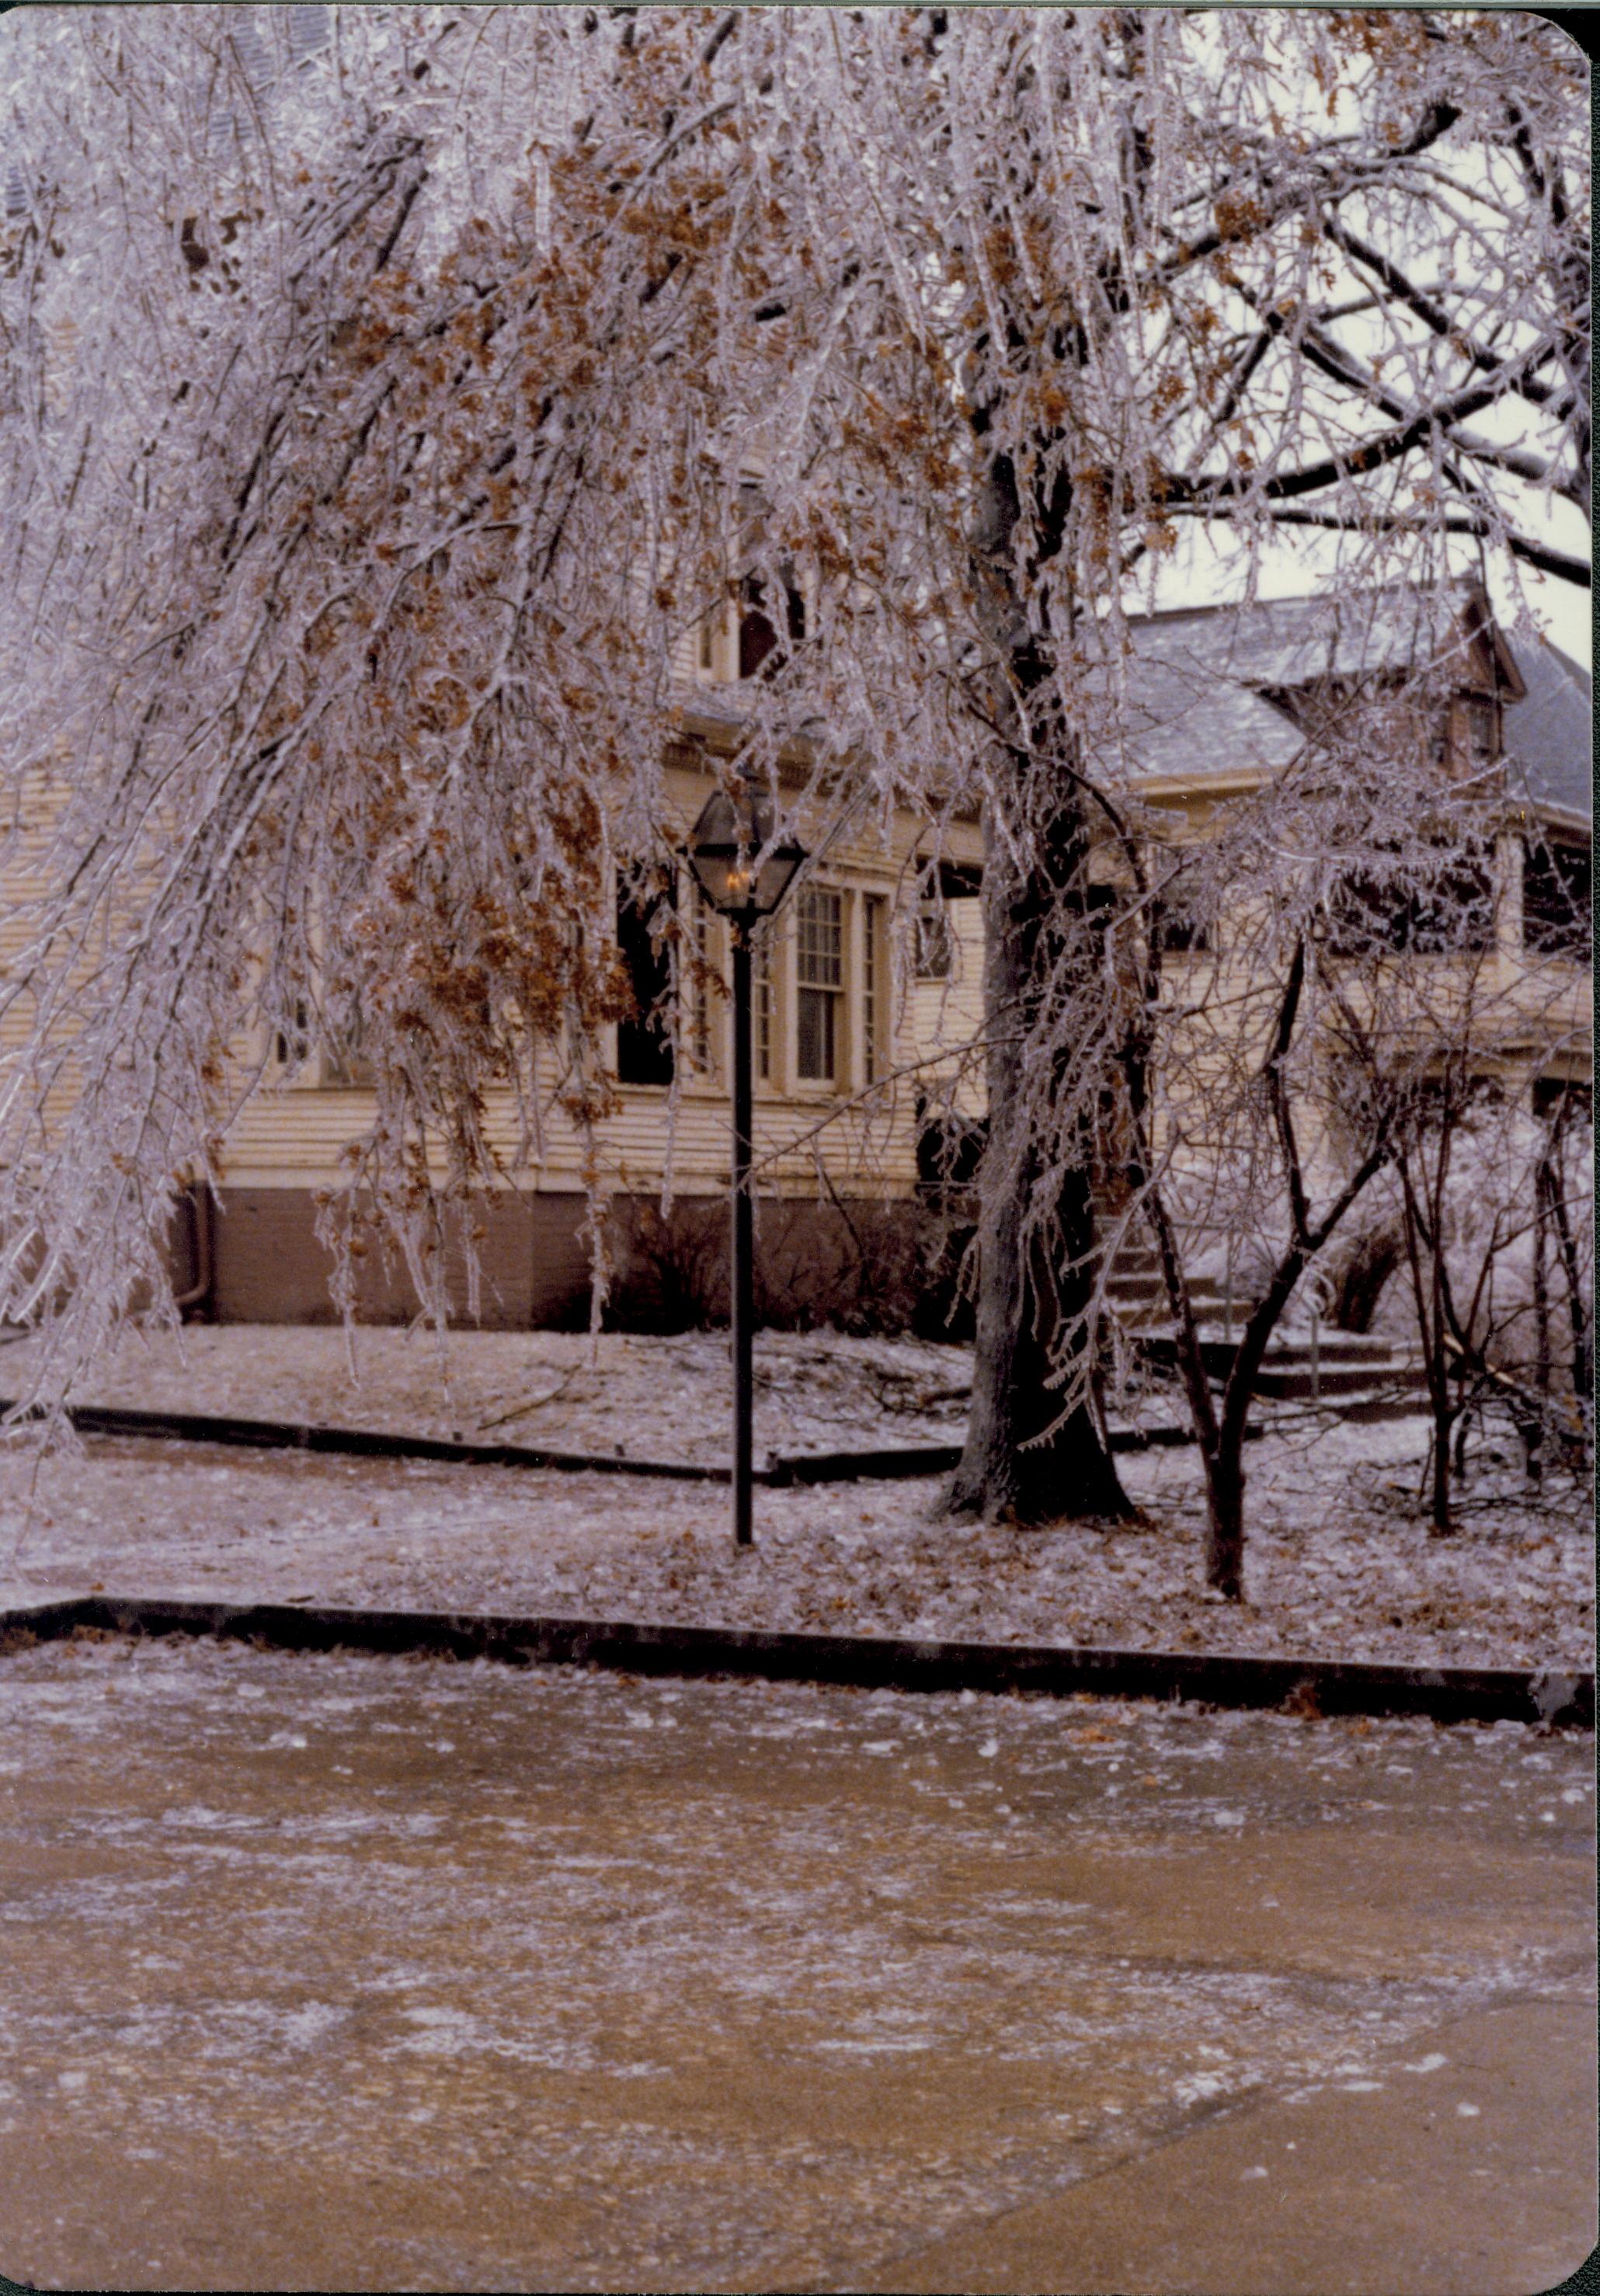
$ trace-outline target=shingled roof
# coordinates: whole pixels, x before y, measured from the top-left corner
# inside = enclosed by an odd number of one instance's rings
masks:
[[[1135,777],[1188,778],[1279,769],[1301,753],[1304,737],[1267,695],[1314,685],[1323,679],[1448,663],[1481,630],[1496,646],[1506,697],[1505,742],[1514,778],[1531,802],[1592,812],[1591,685],[1588,675],[1546,640],[1508,640],[1489,620],[1481,587],[1467,579],[1437,586],[1407,585],[1166,612],[1130,620],[1126,714],[1120,742],[1120,762]]]
[[[1526,691],[1525,698],[1506,709],[1505,745],[1513,785],[1533,804],[1557,807],[1592,819],[1594,790],[1592,680],[1588,674],[1547,639],[1510,639],[1509,647]]]

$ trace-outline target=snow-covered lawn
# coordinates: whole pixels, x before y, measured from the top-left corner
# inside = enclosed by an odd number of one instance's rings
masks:
[[[98,1439],[38,1463],[21,1450],[0,1461],[0,1595],[13,1600],[45,1587],[569,1612],[796,1628],[1476,1664],[1589,1664],[1593,1647],[1593,1538],[1585,1496],[1551,1479],[1542,1505],[1530,1508],[1516,1462],[1481,1461],[1465,1488],[1461,1531],[1434,1540],[1415,1503],[1426,1428],[1416,1421],[1277,1431],[1249,1447],[1247,1604],[1235,1609],[1206,1599],[1200,1570],[1203,1513],[1193,1449],[1130,1454],[1120,1464],[1145,1522],[1031,1531],[939,1522],[935,1480],[758,1491],[756,1550],[733,1551],[723,1489],[614,1474],[535,1472]],[[445,1343],[387,1329],[357,1333],[354,1374],[340,1331],[231,1326],[127,1341],[78,1391],[82,1400],[341,1423],[685,1460],[726,1458],[729,1404],[726,1339],[459,1333]],[[915,1342],[764,1334],[758,1342],[757,1455],[958,1439],[970,1358],[960,1349]],[[0,1352],[0,1390],[18,1391],[29,1342]]]

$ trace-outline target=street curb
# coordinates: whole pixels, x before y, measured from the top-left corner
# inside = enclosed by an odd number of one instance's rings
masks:
[[[814,1634],[656,1622],[266,1603],[245,1604],[100,1594],[0,1610],[0,1648],[21,1636],[53,1641],[88,1633],[210,1636],[283,1649],[486,1658],[510,1664],[570,1664],[650,1675],[723,1675],[924,1692],[964,1690],[1186,1701],[1239,1710],[1280,1709],[1311,1716],[1415,1716],[1445,1723],[1503,1721],[1594,1727],[1595,1674],[1583,1670],[1412,1667],[1306,1659]]]

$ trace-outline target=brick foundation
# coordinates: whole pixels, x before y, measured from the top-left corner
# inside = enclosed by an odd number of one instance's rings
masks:
[[[339,1317],[329,1290],[332,1263],[316,1236],[316,1205],[309,1189],[225,1187],[212,1218],[212,1277],[209,1300],[196,1310],[214,1321],[328,1324]],[[587,1209],[582,1194],[573,1193],[496,1196],[480,1206],[480,1310],[477,1321],[483,1329],[569,1328],[587,1324],[590,1263],[579,1233]],[[362,1260],[357,1284],[357,1320],[377,1324],[409,1322],[421,1304],[401,1259],[389,1259],[374,1246]],[[464,1255],[456,1248],[447,1250],[451,1320],[471,1324]]]
[[[757,1205],[757,1307],[762,1322],[781,1329],[837,1322],[850,1329],[899,1329],[924,1323],[931,1295],[924,1215],[916,1201],[824,1202],[765,1200]],[[224,1187],[219,1203],[207,1211],[206,1250],[191,1218],[174,1235],[174,1281],[178,1289],[203,1291],[186,1312],[209,1322],[325,1324],[339,1320],[330,1291],[332,1260],[316,1238],[316,1203],[309,1188]],[[480,1315],[470,1316],[464,1260],[458,1247],[447,1250],[451,1321],[492,1330],[584,1329],[589,1318],[590,1268],[584,1196],[575,1192],[496,1195],[480,1205]],[[608,1328],[661,1331],[726,1322],[728,1207],[722,1197],[682,1199],[663,1224],[653,1199],[633,1197],[614,1203],[606,1231],[614,1274],[605,1319]],[[384,1256],[375,1242],[359,1264],[357,1320],[374,1324],[410,1322],[420,1305],[401,1259]]]

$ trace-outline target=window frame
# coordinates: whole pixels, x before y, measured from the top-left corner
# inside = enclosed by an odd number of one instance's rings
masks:
[[[859,972],[861,1078],[864,1088],[882,1083],[890,1063],[890,1025],[892,987],[890,965],[890,898],[883,891],[863,890],[857,898],[859,912]]]
[[[849,895],[842,886],[810,881],[796,890],[792,939],[792,1085],[801,1095],[823,1093],[836,1098],[848,1093],[849,1075],[849,1008],[853,970]],[[825,1073],[808,1073],[802,1065],[806,1046],[805,997],[824,999],[819,1011],[827,1013],[832,1066]],[[808,910],[816,903],[830,903],[834,912],[826,930],[838,935],[834,950],[807,948]],[[837,965],[835,980],[807,978],[808,962]]]

